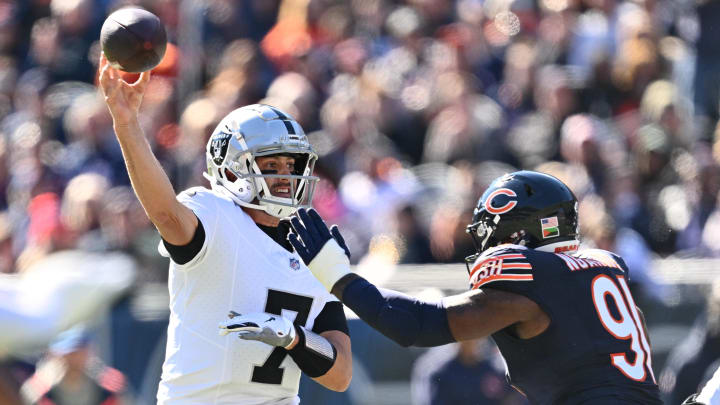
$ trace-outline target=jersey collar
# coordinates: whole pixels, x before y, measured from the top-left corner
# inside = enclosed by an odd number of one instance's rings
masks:
[[[557,242],[545,245],[535,248],[535,250],[554,253],[573,253],[577,251],[579,246],[579,240],[570,240],[568,241]]]

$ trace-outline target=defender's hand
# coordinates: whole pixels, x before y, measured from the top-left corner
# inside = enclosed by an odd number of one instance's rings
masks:
[[[148,71],[141,73],[139,78],[136,82],[131,84],[124,81],[122,77],[121,72],[111,67],[104,54],[102,52],[99,67],[100,71],[99,84],[109,109],[115,125],[127,125],[137,120],[138,111],[144,94],[150,79],[150,72]]]
[[[219,335],[224,336],[230,333],[238,333],[240,339],[260,341],[269,345],[287,348],[295,341],[296,335],[295,327],[291,321],[281,316],[264,313],[264,312],[241,315],[231,311],[230,319],[219,324]]]
[[[341,234],[335,225],[329,231],[326,224],[314,209],[307,210],[300,208],[297,212],[297,216],[290,218],[292,229],[288,236],[289,241],[318,280],[330,291],[337,281],[350,272],[349,251]]]

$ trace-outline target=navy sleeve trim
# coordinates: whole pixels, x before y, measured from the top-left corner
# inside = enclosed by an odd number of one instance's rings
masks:
[[[324,308],[316,318],[312,330],[314,333],[319,334],[326,331],[333,330],[337,330],[342,332],[349,336],[349,330],[342,303],[336,301],[332,301],[325,304]]]
[[[162,241],[172,260],[176,263],[181,265],[189,262],[199,254],[203,246],[205,239],[205,233],[203,225],[198,217],[198,225],[192,238],[188,244],[181,246],[171,244],[163,239]]]

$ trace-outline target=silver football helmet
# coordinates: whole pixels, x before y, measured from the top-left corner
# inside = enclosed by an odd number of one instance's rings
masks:
[[[318,177],[312,175],[317,156],[300,125],[291,117],[278,109],[267,105],[255,104],[234,110],[219,123],[209,140],[206,149],[207,171],[204,175],[210,182],[213,189],[226,195],[239,205],[262,210],[273,216],[282,218],[291,215],[300,207],[310,207]],[[263,174],[256,163],[256,158],[271,155],[287,155],[295,158],[295,170],[291,175],[277,174]],[[290,197],[279,197],[272,194],[266,180],[270,178],[286,178],[290,184]]]

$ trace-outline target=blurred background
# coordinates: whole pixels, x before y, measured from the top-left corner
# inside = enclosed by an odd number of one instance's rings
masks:
[[[583,244],[621,253],[630,268],[633,293],[646,315],[653,345],[655,374],[668,404],[678,404],[697,389],[720,360],[720,286],[712,286],[720,271],[720,40],[720,0],[0,0],[0,287],[40,274],[57,273],[95,257],[89,279],[122,270],[98,260],[96,255],[119,254],[132,264],[121,268],[133,276],[116,282],[93,319],[57,337],[50,347],[24,347],[0,352],[0,380],[37,400],[38,382],[58,368],[99,381],[104,393],[138,405],[153,403],[164,352],[167,319],[167,262],[155,251],[159,238],[133,194],[105,104],[96,88],[99,31],[105,16],[125,5],[141,6],[161,17],[171,44],[151,80],[141,111],[142,126],[177,191],[203,184],[205,142],[220,118],[239,106],[259,102],[277,106],[299,120],[320,156],[314,206],[329,223],[338,223],[351,249],[356,270],[377,283],[432,297],[468,288],[463,258],[474,251],[465,231],[478,197],[493,178],[522,168],[550,173],[568,183],[579,198]],[[356,320],[351,320],[356,372],[348,393],[332,395],[307,379],[300,384],[303,404],[523,404],[506,386],[496,350],[485,341],[430,350],[400,348]],[[62,267],[52,258],[72,250],[73,254]],[[450,395],[459,391],[475,399],[471,403]]]

